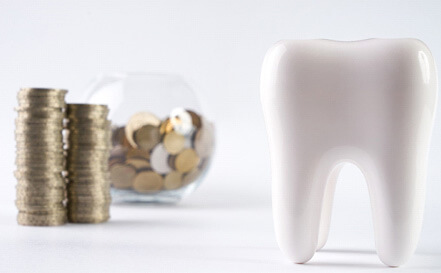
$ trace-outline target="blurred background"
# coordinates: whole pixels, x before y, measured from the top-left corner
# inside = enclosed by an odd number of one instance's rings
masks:
[[[233,229],[224,229],[223,239],[239,238],[251,242],[264,242],[271,246],[277,261],[287,262],[275,247],[271,214],[271,185],[269,153],[259,94],[259,82],[261,65],[267,49],[280,39],[314,39],[357,40],[375,37],[382,38],[414,37],[423,40],[432,51],[437,64],[441,64],[441,3],[437,1],[343,1],[184,1],[172,0],[150,1],[39,1],[0,1],[0,116],[2,132],[0,136],[1,149],[0,164],[2,179],[0,186],[0,224],[15,229],[15,180],[13,176],[15,151],[14,128],[16,93],[20,87],[55,87],[68,89],[67,102],[81,102],[87,85],[98,73],[127,72],[147,72],[170,73],[181,75],[194,87],[203,102],[203,109],[216,124],[217,147],[212,167],[199,189],[180,204],[183,215],[190,210],[209,211],[213,215],[225,215],[239,211],[245,212],[231,225],[242,232],[230,238],[228,232],[234,233]],[[369,199],[364,178],[356,167],[350,165],[343,170],[336,192],[329,244],[336,246],[353,246],[374,251],[373,231]],[[428,172],[426,210],[419,248],[419,253],[441,253],[441,126],[438,109],[433,133]],[[149,209],[136,208],[138,214],[149,219]],[[2,233],[0,239],[12,245],[14,241]],[[265,237],[254,237],[260,229],[265,230]],[[239,224],[241,220],[248,217],[258,220]],[[208,240],[206,232],[200,239]]]

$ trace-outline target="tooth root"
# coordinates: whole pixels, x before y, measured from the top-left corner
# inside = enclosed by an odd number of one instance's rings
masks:
[[[273,207],[275,226],[277,239],[279,246],[286,256],[292,261],[296,263],[304,263],[312,258],[316,250],[318,239],[320,216],[324,191],[324,183],[315,177],[316,171],[312,161],[305,160],[305,158],[290,158],[298,162],[294,168],[281,161],[274,162],[282,164],[275,168],[277,173],[273,181]],[[278,183],[278,181],[289,181],[292,183]]]
[[[392,160],[396,163],[385,164],[379,176],[379,177],[367,180],[369,186],[374,226],[375,240],[378,255],[380,259],[384,264],[395,267],[404,264],[413,253],[416,247],[422,223],[422,218],[424,206],[424,183],[420,183],[425,180],[425,172],[417,173],[418,168],[415,163],[409,165],[410,160],[400,159],[397,157]]]
[[[338,164],[340,165],[336,166],[329,176],[326,185],[323,202],[320,221],[319,236],[318,242],[317,249],[318,250],[324,247],[328,238],[329,231],[331,219],[332,210],[332,206],[333,202],[335,189],[338,177],[343,166],[343,164]]]

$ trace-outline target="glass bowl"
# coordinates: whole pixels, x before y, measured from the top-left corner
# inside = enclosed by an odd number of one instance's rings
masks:
[[[106,104],[110,107],[109,118],[112,123],[112,147],[109,164],[112,198],[114,202],[148,202],[171,203],[177,202],[195,190],[200,184],[209,169],[214,149],[214,125],[203,113],[198,98],[192,88],[180,76],[163,74],[133,73],[102,74],[95,78],[86,89],[86,102],[91,103]]]

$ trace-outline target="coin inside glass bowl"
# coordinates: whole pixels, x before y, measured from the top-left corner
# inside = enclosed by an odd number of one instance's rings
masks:
[[[158,121],[154,115],[147,112],[143,113],[135,113],[125,126],[114,126],[112,137],[114,148],[109,163],[112,187],[118,190],[125,190],[144,195],[155,195],[161,192],[172,192],[182,190],[197,181],[201,174],[205,172],[211,157],[214,141],[213,125],[196,111],[179,109],[168,116]],[[177,112],[180,116],[189,117],[190,127],[171,121]],[[133,136],[130,140],[128,136]]]

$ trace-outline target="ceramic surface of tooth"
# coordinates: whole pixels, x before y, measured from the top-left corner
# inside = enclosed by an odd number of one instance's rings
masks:
[[[416,247],[422,222],[428,150],[437,96],[437,80],[435,64],[428,48],[418,39],[372,39],[356,42],[341,42],[326,40],[282,41],[276,44],[268,51],[263,64],[261,80],[261,97],[267,128],[271,155],[274,220],[277,240],[281,250],[295,263],[306,263],[326,241],[336,178],[343,163],[350,162],[359,167],[367,181],[371,203],[377,252],[382,262],[390,266],[397,266],[406,262]]]

